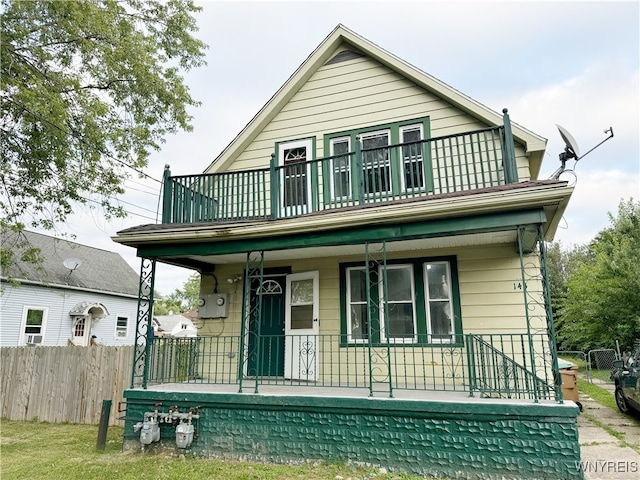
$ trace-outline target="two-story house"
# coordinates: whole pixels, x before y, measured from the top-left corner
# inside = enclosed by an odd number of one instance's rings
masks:
[[[165,170],[162,224],[138,226],[119,232],[114,241],[136,248],[142,260],[140,303],[132,388],[125,393],[129,423],[124,444],[138,447],[142,438],[129,427],[139,420],[154,424],[153,404],[177,406],[182,411],[197,412],[192,450],[197,454],[279,461],[316,459],[362,461],[434,476],[495,478],[581,478],[575,404],[561,401],[544,245],[552,239],[573,190],[565,181],[538,179],[546,140],[486,107],[340,25],[316,49],[203,173],[178,177]],[[153,281],[157,261],[192,268],[202,273],[198,338],[193,341],[148,338],[153,300]],[[175,426],[162,423],[157,441],[170,445],[175,438]]]

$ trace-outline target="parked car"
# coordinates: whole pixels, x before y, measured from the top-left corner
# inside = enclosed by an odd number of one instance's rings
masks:
[[[640,344],[637,344],[628,360],[618,360],[614,361],[611,377],[615,384],[615,398],[617,405],[621,412],[626,413],[635,413],[640,414]]]

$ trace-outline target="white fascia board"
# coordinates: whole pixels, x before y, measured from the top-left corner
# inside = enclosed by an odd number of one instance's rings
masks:
[[[321,230],[347,228],[360,225],[404,223],[409,219],[433,220],[466,214],[470,215],[505,211],[505,204],[511,210],[558,205],[560,214],[564,211],[574,188],[564,185],[550,185],[542,187],[537,186],[516,191],[499,191],[464,197],[433,199],[427,202],[386,205],[368,209],[355,209],[332,214],[283,220],[275,222],[249,222],[231,227],[224,225],[209,228],[200,226],[180,227],[166,231],[135,233],[112,237],[113,241],[127,245],[150,245],[155,243],[178,242],[192,242],[241,239],[246,239],[321,231]]]

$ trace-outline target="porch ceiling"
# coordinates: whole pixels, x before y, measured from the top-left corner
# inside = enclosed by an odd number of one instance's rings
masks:
[[[443,237],[429,238],[387,242],[386,247],[386,253],[403,252],[430,249],[438,249],[477,246],[496,244],[507,244],[516,245],[517,233],[515,229],[500,231]],[[275,261],[327,257],[359,256],[363,254],[363,245],[357,245],[321,246],[293,249],[272,250],[265,253],[265,259],[269,261]],[[196,265],[205,272],[207,265],[237,264],[246,262],[246,253],[239,253],[216,255],[192,255],[179,257],[158,259],[160,261],[176,265]]]

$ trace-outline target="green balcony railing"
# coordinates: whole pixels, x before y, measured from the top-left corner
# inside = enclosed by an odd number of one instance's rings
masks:
[[[165,170],[162,222],[167,223],[221,222],[295,217],[316,212],[368,204],[374,204],[491,187],[518,181],[508,116],[505,111],[505,125],[413,142],[362,150],[359,140],[354,151],[338,155],[282,165],[272,156],[269,168],[199,175],[171,176],[169,170]]]
[[[530,343],[527,334],[496,334],[486,335],[468,334],[442,339],[432,339],[441,342],[423,345],[403,343],[378,345],[349,342],[344,334],[291,336],[277,335],[254,336],[242,343],[240,336],[201,337],[195,338],[154,338],[149,358],[149,385],[167,383],[236,385],[240,392],[244,388],[258,393],[260,386],[307,387],[362,389],[363,395],[378,393],[391,395],[397,390],[465,392],[471,396],[479,392],[481,396],[517,399],[554,399],[551,358],[544,348],[549,338],[542,334],[533,335]],[[535,352],[536,366],[527,363],[531,355],[528,349],[531,344],[540,349]]]

